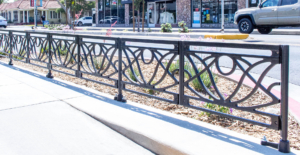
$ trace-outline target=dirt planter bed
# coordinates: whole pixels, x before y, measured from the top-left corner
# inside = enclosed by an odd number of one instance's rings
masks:
[[[244,122],[214,115],[208,115],[198,110],[193,109],[184,107],[179,105],[172,104],[162,101],[132,93],[123,90],[123,94],[126,98],[128,100],[174,113],[180,115],[192,118],[197,120],[206,122],[232,130],[241,133],[253,136],[257,138],[261,138],[265,135],[269,141],[274,142],[279,142],[280,138],[280,131],[274,130]],[[113,95],[117,94],[117,89],[108,86],[97,84],[97,83],[78,78],[54,71],[53,76],[60,79],[65,80],[97,90],[101,92],[106,93]],[[293,117],[289,115],[289,133],[288,138],[290,141],[290,146],[296,150],[300,150],[300,127]],[[218,80],[217,85],[221,92],[225,94],[231,94],[238,83],[231,80],[218,76]],[[233,115],[266,123],[270,121],[267,117],[256,114],[233,109],[231,114],[230,110],[228,113]],[[243,106],[250,106],[262,103],[266,103],[270,98],[263,93],[258,90],[251,98],[241,104]],[[37,67],[33,65],[27,64],[22,62],[14,61],[14,65],[19,66],[40,72],[46,75],[48,70],[43,68]],[[237,100],[247,95],[252,89],[247,86],[242,86],[239,92],[232,100]],[[272,113],[279,114],[280,109],[280,105],[279,104],[266,108],[261,108],[262,111],[267,111]],[[145,93],[148,93],[145,89],[128,85],[127,88]],[[164,93],[154,93],[155,96],[163,97],[168,99],[172,99],[172,95],[168,95]],[[91,75],[86,75],[89,79],[98,80],[104,82],[110,82]],[[203,107],[204,103],[197,101],[191,100],[190,103],[194,105]],[[143,70],[151,72],[149,65],[143,65],[140,62],[141,66],[141,70]],[[0,60],[7,63],[9,59],[1,57],[0,56]],[[168,78],[166,78],[164,84],[169,84],[171,83]],[[171,91],[178,91],[178,87],[172,87]],[[61,71],[70,72],[69,70],[60,68]],[[161,76],[162,72],[157,72],[157,76]],[[149,78],[150,74],[145,74],[145,78]],[[192,96],[192,93],[188,91],[184,92]]]

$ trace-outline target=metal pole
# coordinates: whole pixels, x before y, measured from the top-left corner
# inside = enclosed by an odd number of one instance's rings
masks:
[[[287,45],[282,45],[280,51],[282,61],[281,68],[281,135],[282,139],[280,141],[278,146],[278,150],[281,152],[288,153],[290,152],[290,146],[288,138],[288,101],[289,87],[288,89],[289,81],[289,46]]]
[[[132,10],[133,14],[132,12],[133,18],[133,32],[135,32],[135,15],[134,11],[135,13],[134,0],[132,0]]]
[[[29,49],[30,41],[30,33],[28,32],[26,32],[26,37],[27,43],[26,41],[27,45],[26,44],[27,47],[26,48],[27,54],[26,63],[30,63],[30,47]]]
[[[48,64],[47,62],[48,74],[45,76],[48,78],[53,78],[51,70],[52,68],[51,64],[52,52],[52,48],[51,50],[52,46],[51,48],[52,39],[52,35],[48,33],[47,36],[48,43],[48,47],[49,47],[47,52],[48,54]]]
[[[184,77],[185,79],[184,74],[184,65],[185,49],[186,45],[184,45],[184,41],[179,41],[178,44],[179,61],[179,103],[177,104],[184,105],[188,105],[188,101],[187,103],[184,99]],[[170,62],[168,63],[173,63],[171,62]]]
[[[34,25],[36,30],[37,24],[36,19],[37,21],[36,17],[37,19],[37,13],[36,0],[34,0]]]
[[[221,26],[221,32],[224,33],[224,0],[222,0],[221,9],[222,14],[221,17],[222,15],[221,19],[222,17],[221,21],[222,19]]]
[[[13,60],[12,59],[13,55],[12,57],[13,51],[12,52],[13,48],[13,36],[12,31],[9,31],[9,42],[10,40],[9,45],[9,57],[10,59],[8,64],[11,65],[13,65]]]
[[[118,83],[117,81],[118,93],[114,98],[114,100],[120,101],[122,102],[126,102],[126,100],[127,99],[123,98],[122,91],[123,86],[122,85],[122,43],[123,45],[121,38],[119,38],[115,41],[117,41],[117,45],[116,47],[118,51]]]
[[[77,66],[76,77],[81,78],[82,76],[82,75],[80,71],[81,69],[80,65],[81,57],[81,50],[80,52],[81,48],[80,50],[81,42],[81,38],[78,36],[76,36],[76,41],[75,39],[77,46],[77,64],[78,62]]]

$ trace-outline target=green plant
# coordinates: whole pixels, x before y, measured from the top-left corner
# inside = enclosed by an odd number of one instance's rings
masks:
[[[148,32],[152,32],[152,29],[150,28],[149,27]]]
[[[182,29],[178,29],[179,33],[187,33],[191,30],[189,30],[187,26],[186,28],[186,23],[183,21],[182,21],[178,23],[178,26]]]
[[[227,107],[214,104],[210,103],[205,103],[203,106],[203,107],[211,110],[220,112],[230,114],[228,113],[232,113],[232,109]],[[210,117],[211,113],[207,112],[201,112],[199,115],[200,117],[205,114],[209,117]],[[211,97],[208,98],[211,99]]]
[[[11,56],[15,59],[21,60],[25,58],[24,57],[26,53],[26,51],[24,50],[18,54],[20,55],[18,56],[13,55]]]
[[[145,89],[143,90],[151,95],[155,95],[154,94],[159,92],[160,91],[156,91],[151,89]],[[156,81],[152,81],[151,84],[151,85],[155,85],[156,83]],[[156,88],[159,88],[157,85]]]
[[[203,83],[207,88],[211,88],[212,84],[212,83],[210,79],[209,75],[207,71],[206,71],[200,75],[200,77]],[[204,90],[197,78],[196,78],[191,81],[191,85],[193,86],[195,90],[200,92]],[[196,73],[194,69],[191,65],[186,63],[184,68],[190,73],[192,77],[196,75]],[[214,81],[217,82],[217,77],[214,73],[213,75]],[[198,72],[201,72],[201,68],[198,68]],[[190,77],[186,74],[185,73],[186,78],[188,78]]]
[[[1,52],[0,51],[0,56],[6,56],[8,54]]]
[[[129,75],[130,79],[136,82],[137,82],[137,80],[135,76],[134,75],[134,74],[138,77],[140,75],[138,70],[135,66],[133,69],[133,71],[134,73],[132,73],[131,69],[128,69],[127,71]]]
[[[60,54],[60,55],[64,56],[67,55],[68,51],[67,47],[66,49],[65,46],[58,48],[58,50]]]
[[[128,29],[124,29],[123,32],[128,32]]]
[[[170,70],[171,74],[174,70],[179,69],[179,59],[174,63],[172,62],[169,68],[169,72]],[[165,62],[165,66],[169,65],[168,64],[168,62]],[[178,74],[178,71],[177,71],[173,74]]]
[[[102,60],[100,56],[99,58],[94,58],[93,62],[94,60],[94,64],[96,68],[96,69],[101,70],[102,70],[106,67],[107,63],[107,62],[104,63],[102,67],[101,67],[103,60],[103,58]]]
[[[165,23],[167,24],[161,24],[161,32],[172,32],[172,25],[169,23]]]

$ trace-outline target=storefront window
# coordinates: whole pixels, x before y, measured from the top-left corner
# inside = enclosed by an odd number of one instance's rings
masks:
[[[202,2],[201,19],[202,23],[221,23],[221,0],[202,0]],[[234,21],[234,17],[235,13],[237,10],[237,0],[224,0],[224,22],[227,23],[233,23]],[[194,0],[194,2],[199,2],[196,0]]]
[[[161,24],[165,23],[169,23],[172,24],[176,23],[176,2],[174,1],[166,1],[164,2],[157,2],[156,5],[157,10],[158,14],[157,23]]]
[[[224,3],[224,22],[227,23],[233,23],[234,21],[234,17],[235,13],[237,10],[237,1],[235,0],[225,0]],[[219,19],[222,19],[221,18],[221,2],[220,0],[220,5],[219,10],[220,14],[219,15]],[[220,24],[221,22],[221,20],[220,20]]]
[[[203,0],[202,3],[202,23],[218,23],[219,20],[218,17],[219,12],[217,11],[219,10],[218,7],[219,5],[218,0],[213,0],[206,2],[208,0]]]
[[[133,24],[133,13],[132,4],[129,4],[129,12],[130,20],[130,24]],[[146,3],[143,4],[145,4],[144,9],[144,13],[145,19],[144,21],[146,25],[147,23],[147,7]],[[142,26],[142,10],[143,12],[142,3],[140,6],[140,11],[139,9],[140,13],[140,23]],[[138,19],[138,12],[136,9],[134,13],[135,17],[135,21],[137,25]]]
[[[121,5],[120,0],[100,0],[98,1],[99,15],[99,24],[112,24],[116,22],[117,20],[117,24],[124,24],[125,22],[125,9],[124,4],[122,4]]]

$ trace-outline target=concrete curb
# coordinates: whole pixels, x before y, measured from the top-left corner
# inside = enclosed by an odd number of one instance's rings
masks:
[[[61,100],[99,120],[108,126],[139,144],[158,154],[220,154],[240,154],[240,153],[252,155],[255,154],[271,154],[273,155],[282,154],[275,149],[260,145],[260,140],[256,138],[231,131],[218,126],[195,120],[182,116],[174,114],[147,106],[132,102],[123,103],[112,100],[113,96],[99,92],[93,89],[80,86],[70,82],[57,79],[46,79],[50,81],[49,84],[58,83],[65,88],[76,88],[76,90],[71,90],[85,94],[82,96],[71,98]],[[29,71],[44,77],[46,75],[33,71]],[[292,150],[293,153],[288,154],[295,154],[299,151]]]

